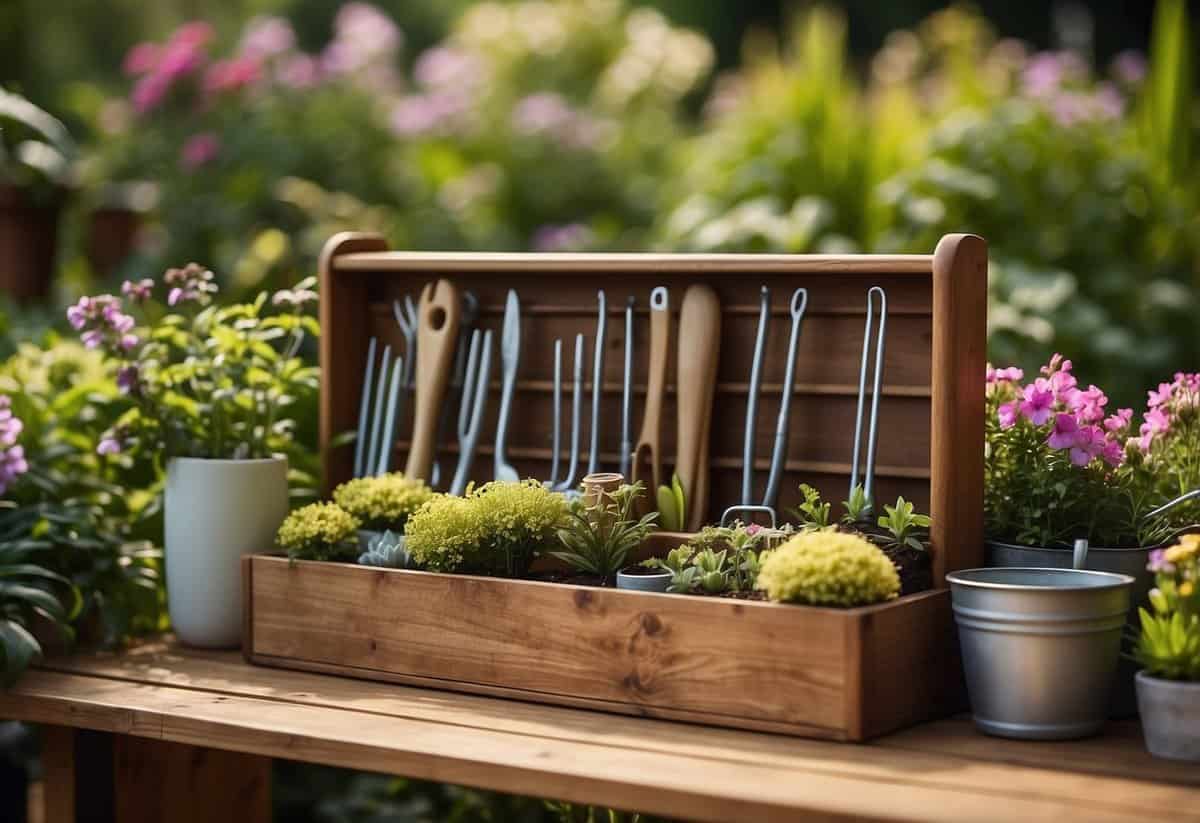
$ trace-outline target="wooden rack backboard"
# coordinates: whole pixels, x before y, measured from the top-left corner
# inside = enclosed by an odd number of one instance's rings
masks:
[[[983,433],[986,332],[986,243],[972,235],[946,235],[932,255],[527,254],[390,252],[379,235],[344,232],[328,240],[321,257],[321,440],[326,491],[351,476],[353,447],[331,445],[336,435],[355,429],[368,340],[372,335],[400,350],[403,338],[391,312],[392,301],[409,293],[415,300],[426,282],[444,277],[475,293],[480,303],[479,327],[500,330],[507,290],[517,290],[522,308],[522,355],[509,437],[509,453],[522,475],[546,479],[550,471],[554,339],[563,338],[568,376],[574,334],[586,334],[589,376],[599,287],[607,292],[609,312],[601,421],[602,469],[615,471],[618,461],[626,297],[636,297],[633,431],[640,429],[647,363],[649,293],[656,286],[668,286],[675,314],[686,285],[704,281],[718,292],[722,308],[722,330],[711,442],[711,522],[740,497],[744,428],[749,376],[758,320],[760,285],[771,287],[771,316],[757,426],[756,495],[765,485],[784,372],[789,327],[788,302],[795,287],[807,287],[810,299],[799,347],[787,463],[779,501],[780,512],[798,503],[801,481],[817,487],[836,508],[848,491],[858,380],[868,288],[878,285],[887,290],[889,313],[876,475],[878,507],[901,494],[931,514],[936,586],[947,571],[982,564]],[[497,359],[486,419],[471,477],[489,481],[500,386]],[[663,430],[665,470],[673,466],[675,415],[672,380],[677,354],[672,344]],[[402,467],[412,418],[399,424],[394,466]],[[458,450],[452,435],[437,448],[444,462],[453,465]],[[564,414],[563,443],[569,439],[569,415]]]

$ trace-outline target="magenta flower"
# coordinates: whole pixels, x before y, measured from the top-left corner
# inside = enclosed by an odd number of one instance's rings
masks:
[[[1067,407],[1075,412],[1077,419],[1082,423],[1096,423],[1104,419],[1106,405],[1109,399],[1099,388],[1091,384],[1087,390],[1071,389],[1067,395]]]
[[[12,414],[10,396],[0,394],[0,494],[6,493],[16,478],[29,471],[23,447],[16,442],[23,429],[23,422]]]
[[[1105,439],[1101,456],[1110,466],[1115,467],[1121,466],[1125,459],[1125,449],[1119,439],[1115,438]]]
[[[261,66],[258,58],[247,56],[214,62],[206,71],[203,82],[204,92],[210,95],[236,91],[254,85],[261,77]]]
[[[1018,418],[1019,406],[1018,401],[1013,401],[999,406],[998,411],[998,418],[1001,429],[1011,429],[1016,423]]]
[[[1164,382],[1159,384],[1157,391],[1153,390],[1148,391],[1148,400],[1147,405],[1152,409],[1156,408],[1168,403],[1171,399],[1173,392],[1174,384]]]
[[[214,160],[220,151],[220,140],[213,132],[204,132],[192,136],[185,143],[181,150],[180,164],[185,170],[192,171]]]
[[[158,107],[166,97],[171,85],[170,79],[163,74],[153,73],[144,76],[136,83],[131,93],[131,102],[136,112],[140,114],[144,114]]]
[[[1020,412],[1035,425],[1039,426],[1049,420],[1054,410],[1054,393],[1047,388],[1046,381],[1039,379],[1033,384],[1026,386],[1023,392],[1023,401],[1020,405]]]
[[[1070,449],[1070,458],[1073,464],[1080,466],[1086,466],[1096,457],[1102,454],[1106,445],[1106,437],[1100,428],[1095,426],[1083,426],[1076,431],[1076,442]]]
[[[194,302],[204,306],[211,301],[211,297],[218,289],[212,272],[193,262],[182,268],[168,269],[164,275],[164,282],[171,287],[167,301],[169,305],[174,306],[181,303]]]
[[[112,455],[119,454],[123,448],[121,442],[114,437],[110,436],[101,439],[96,450],[98,455]]]
[[[1121,431],[1127,428],[1130,424],[1132,420],[1133,412],[1132,408],[1121,408],[1114,414],[1104,419],[1104,423],[1105,429],[1113,433]]]
[[[142,42],[134,46],[127,52],[122,65],[122,69],[125,74],[132,76],[141,75],[154,70],[158,64],[162,53],[161,47],[157,44],[149,42]]]
[[[144,302],[151,297],[154,284],[153,280],[149,278],[145,278],[135,282],[128,280],[123,282],[121,290],[123,295],[136,303]],[[70,309],[68,313],[70,316]]]
[[[1060,413],[1055,416],[1054,426],[1047,440],[1048,445],[1056,449],[1066,449],[1074,447],[1078,441],[1079,426],[1075,418],[1071,414]]]

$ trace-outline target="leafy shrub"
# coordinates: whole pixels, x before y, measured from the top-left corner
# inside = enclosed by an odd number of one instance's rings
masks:
[[[772,600],[822,606],[852,607],[885,601],[896,597],[900,589],[900,580],[896,568],[883,552],[862,537],[830,530],[801,533],[762,557],[757,584]]]
[[[469,491],[463,498],[437,494],[409,518],[406,535],[408,550],[419,565],[437,571],[520,577],[526,574],[535,558],[557,544],[557,532],[567,517],[567,505],[564,496],[549,491],[540,482],[532,479],[518,482],[494,481]]]
[[[353,559],[356,548],[356,533],[361,525],[356,518],[333,503],[313,503],[292,511],[279,528],[276,539],[277,545],[288,553],[289,557],[296,560],[316,560],[320,561]]]
[[[333,493],[334,502],[359,520],[363,528],[380,531],[391,530],[402,533],[409,516],[432,497],[433,491],[420,480],[407,478],[403,473],[395,472],[378,476],[353,479],[338,486]]]
[[[1183,536],[1178,544],[1152,553],[1149,568],[1156,576],[1156,588],[1149,593],[1152,612],[1143,607],[1139,608],[1141,628],[1134,651],[1135,658],[1151,675],[1173,680],[1200,681],[1200,533]]]

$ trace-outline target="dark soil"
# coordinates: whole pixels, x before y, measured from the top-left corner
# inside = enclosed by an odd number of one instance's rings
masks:
[[[907,546],[897,547],[885,545],[888,534],[882,530],[871,527],[861,528],[854,528],[839,526],[840,530],[859,534],[877,545],[892,561],[897,568],[901,583],[901,596],[925,591],[932,588],[932,568],[930,554],[926,551],[919,551]]]

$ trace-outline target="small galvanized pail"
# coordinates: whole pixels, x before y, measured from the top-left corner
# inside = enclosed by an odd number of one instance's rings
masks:
[[[1038,568],[981,568],[948,573],[975,726],[987,734],[1026,739],[1068,739],[1097,733],[1105,723],[1134,578],[1127,575],[1085,570]]]

